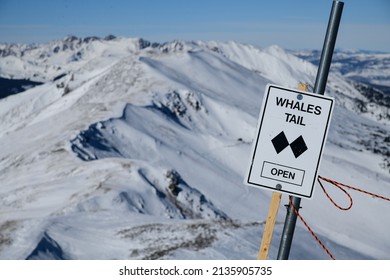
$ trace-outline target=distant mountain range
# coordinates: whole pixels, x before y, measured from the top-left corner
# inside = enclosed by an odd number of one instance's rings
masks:
[[[337,50],[333,53],[331,71],[339,73],[345,77],[345,78],[371,85],[390,94],[390,54],[388,53],[368,51],[351,51]],[[293,51],[292,53],[299,57],[309,61],[316,65],[319,64],[321,52],[319,51]]]
[[[314,86],[319,52],[290,52],[276,46],[261,48],[235,42],[174,41],[165,43],[154,43],[138,38],[95,37],[81,38],[70,36],[46,44],[26,45],[0,44],[0,74],[1,79],[0,120],[0,259],[256,259],[272,192],[243,185],[265,88],[268,83],[294,88],[302,81]],[[336,52],[325,94],[334,98],[336,104],[319,172],[323,176],[390,198],[390,123],[388,54]],[[303,200],[300,212],[337,259],[390,259],[388,202],[371,196],[351,191],[354,204],[350,211],[340,212],[316,185],[312,200]],[[298,220],[290,259],[326,259],[330,258]],[[281,205],[269,256],[270,260],[276,257],[286,210]],[[342,192],[327,184],[327,189],[334,200],[342,204],[348,200]],[[288,196],[283,194],[282,205],[288,204]],[[310,134],[304,136],[310,150]]]

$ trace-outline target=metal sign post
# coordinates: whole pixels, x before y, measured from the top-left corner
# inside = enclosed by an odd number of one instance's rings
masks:
[[[335,45],[340,22],[344,3],[340,1],[333,1],[333,3],[324,43],[314,88],[314,93],[324,95],[326,85],[331,62],[332,57]],[[279,260],[284,260],[288,259],[296,223],[297,216],[292,206],[289,204],[285,222],[277,258]],[[301,198],[297,197],[292,197],[292,203],[295,209],[299,210],[300,206]]]

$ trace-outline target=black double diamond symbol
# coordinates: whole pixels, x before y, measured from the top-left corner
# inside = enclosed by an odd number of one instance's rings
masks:
[[[304,140],[302,136],[300,136],[297,138],[290,144],[287,139],[283,131],[280,133],[275,137],[271,140],[275,149],[278,155],[281,151],[283,151],[286,147],[290,146],[295,157],[296,159],[308,149]]]

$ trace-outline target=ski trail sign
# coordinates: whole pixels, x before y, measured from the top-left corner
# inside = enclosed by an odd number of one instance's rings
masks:
[[[263,188],[305,198],[311,198],[322,154],[328,131],[334,103],[333,98],[294,89],[286,88],[269,84],[266,88],[259,118],[256,136],[253,143],[251,160],[244,183],[251,186]]]

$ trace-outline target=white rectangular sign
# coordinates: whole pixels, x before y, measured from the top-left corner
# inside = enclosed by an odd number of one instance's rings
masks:
[[[245,183],[248,185],[288,193],[297,197],[311,198],[329,126],[334,103],[334,99],[320,95],[273,85],[267,85],[261,109],[256,137],[253,144],[251,160]]]

